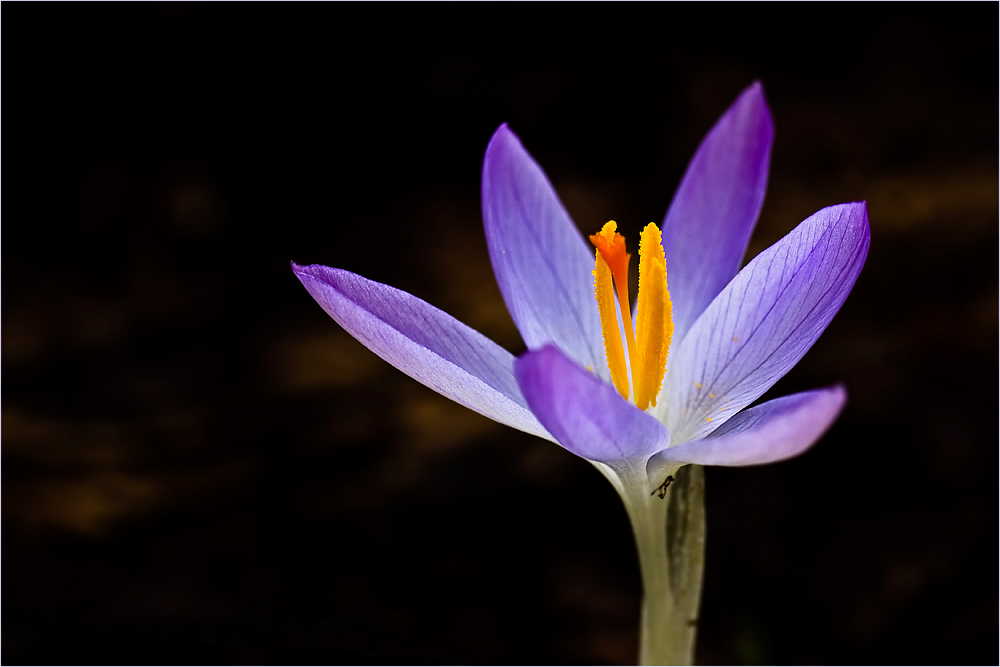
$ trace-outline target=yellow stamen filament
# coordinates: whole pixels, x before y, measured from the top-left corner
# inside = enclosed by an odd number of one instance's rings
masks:
[[[669,292],[667,288],[665,260],[659,229],[651,222],[640,236],[640,260],[636,326],[633,330],[627,283],[629,256],[625,251],[625,238],[616,232],[617,224],[610,220],[599,233],[589,237],[597,248],[594,274],[595,287],[609,368],[613,382],[624,399],[629,397],[628,379],[613,293],[617,292],[632,374],[633,396],[636,405],[642,410],[655,405],[665,371],[667,357],[673,330]]]

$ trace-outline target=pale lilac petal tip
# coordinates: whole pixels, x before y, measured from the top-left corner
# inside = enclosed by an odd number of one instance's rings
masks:
[[[541,168],[524,149],[516,135],[505,124],[500,126],[491,139],[485,155],[482,178],[482,202],[485,234],[496,279],[509,311],[529,350],[553,343],[582,365],[602,369],[603,349],[598,311],[593,292],[594,255],[565,210]]]
[[[576,364],[554,346],[546,346],[539,350],[525,353],[515,361],[514,373],[530,408],[557,442],[573,453],[590,460],[610,464],[647,458],[669,444],[669,433],[659,421],[622,399],[613,386],[604,382]]]
[[[674,304],[673,315],[676,336],[680,339],[711,301],[737,273],[764,201],[774,128],[760,82],[755,82],[741,94],[706,136],[689,165],[672,201],[663,224],[662,239],[665,252],[669,287]]]
[[[496,421],[547,439],[552,439],[528,408],[513,375],[513,356],[495,343],[438,309],[407,293],[342,270],[319,265],[301,266],[292,263],[292,270],[324,310],[349,333],[380,357],[411,377],[443,395]]]
[[[705,439],[686,442],[659,453],[650,464],[675,463],[692,463],[704,465],[743,466],[772,463],[799,455],[814,444],[827,430],[839,415],[846,401],[846,392],[841,385],[829,388],[805,392],[776,399],[743,411],[731,419]]]
[[[785,237],[752,260],[699,317],[668,362],[669,401],[665,420],[676,442],[704,438],[740,410],[753,402],[794,366],[818,338],[845,301],[863,267],[871,239],[865,203],[851,203],[825,208],[806,219]]]

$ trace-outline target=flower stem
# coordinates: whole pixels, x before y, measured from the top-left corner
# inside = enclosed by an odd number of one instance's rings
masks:
[[[656,491],[650,496],[650,486],[644,474],[622,477],[623,497],[636,539],[644,590],[641,620],[639,665],[693,665],[695,638],[704,562],[705,519],[704,514],[704,477],[702,466],[689,465],[672,472],[673,479],[661,499]]]

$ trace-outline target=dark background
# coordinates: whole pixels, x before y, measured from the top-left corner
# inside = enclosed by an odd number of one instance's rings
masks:
[[[623,663],[635,661],[640,585],[628,520],[612,488],[586,461],[457,406],[392,369],[350,338],[314,303],[289,270],[289,260],[342,267],[420,295],[517,353],[524,349],[494,283],[481,227],[479,181],[482,156],[491,133],[506,120],[546,170],[581,230],[589,234],[613,217],[633,242],[642,223],[660,221],[698,141],[745,86],[761,79],[777,124],[769,191],[748,259],[824,205],[868,200],[873,239],[867,265],[844,308],[812,351],[768,396],[844,381],[852,398],[842,418],[815,448],[797,460],[760,468],[707,470],[707,566],[697,659],[702,663],[989,664],[997,658],[998,4],[621,5],[5,4],[3,28],[3,662],[22,663]]]

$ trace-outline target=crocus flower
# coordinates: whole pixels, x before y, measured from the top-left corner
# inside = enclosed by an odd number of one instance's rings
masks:
[[[544,173],[505,124],[500,126],[487,146],[482,175],[482,207],[487,244],[500,291],[528,350],[517,359],[492,341],[417,297],[338,268],[293,265],[293,271],[329,315],[373,352],[426,386],[496,421],[552,441],[595,464],[621,494],[635,532],[645,592],[639,653],[643,664],[678,664],[691,662],[703,560],[704,522],[700,467],[686,464],[737,466],[769,463],[794,456],[811,446],[834,421],[847,399],[841,386],[798,393],[749,407],[804,356],[841,307],[862,269],[870,242],[865,203],[844,204],[819,210],[739,270],[764,197],[774,127],[759,82],[742,93],[704,139],[688,167],[660,229],[651,222],[640,236],[636,314],[633,319],[627,282],[629,255],[613,221],[594,233],[590,247],[567,214]]]
[[[528,351],[517,359],[492,341],[417,297],[338,268],[293,265],[293,270],[310,293],[334,320],[376,354],[426,386],[496,421],[555,442],[599,466],[617,487],[621,476],[646,471],[652,484],[685,463],[737,466],[767,463],[795,456],[815,442],[836,418],[847,397],[840,386],[801,393],[747,407],[793,367],[818,338],[845,300],[861,270],[870,244],[865,203],[844,204],[820,210],[738,271],[763,202],[774,127],[759,83],[753,84],[726,112],[699,146],[663,220],[662,251],[672,307],[672,337],[660,326],[666,373],[659,366],[662,388],[645,410],[625,399],[613,382],[604,343],[616,334],[632,334],[628,316],[610,326],[595,297],[595,255],[567,214],[544,173],[508,127],[502,124],[488,143],[482,174],[482,207],[487,244],[499,287]],[[617,283],[620,304],[612,305],[610,318],[628,311],[627,286]],[[634,376],[636,359],[628,350]]]

